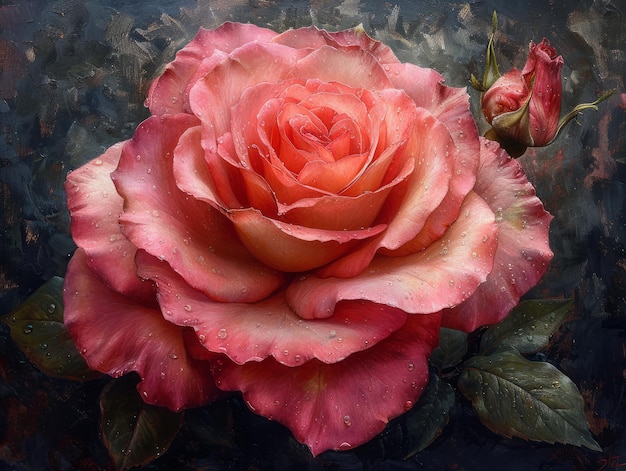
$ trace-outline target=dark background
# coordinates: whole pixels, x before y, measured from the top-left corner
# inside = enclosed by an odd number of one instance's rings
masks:
[[[626,65],[626,4],[623,0],[499,1],[438,1],[312,0],[308,1],[250,0],[231,1],[191,0],[133,2],[128,0],[0,1],[0,315],[6,315],[52,275],[62,276],[74,247],[69,234],[63,182],[68,172],[102,153],[109,145],[130,137],[138,123],[148,115],[142,103],[150,81],[201,26],[212,28],[227,20],[253,23],[280,31],[311,24],[336,31],[362,23],[368,33],[390,45],[401,60],[435,68],[444,75],[449,86],[468,86],[470,72],[480,77],[494,8],[500,17],[496,48],[502,72],[525,63],[528,41],[547,37],[564,58],[564,113],[578,103],[593,101],[602,92],[616,87],[616,94],[597,111],[585,111],[550,147],[529,150],[520,159],[548,210],[555,215],[550,236],[555,261],[531,297],[574,297],[576,311],[560,329],[541,358],[554,364],[574,380],[583,395],[591,430],[604,451],[600,453],[563,445],[549,445],[500,438],[483,428],[471,414],[470,405],[460,396],[447,429],[431,447],[407,461],[402,460],[403,429],[396,421],[379,437],[360,449],[343,453],[327,452],[315,460],[281,426],[253,415],[235,398],[187,414],[183,427],[168,453],[149,466],[153,469],[550,469],[615,469],[626,466],[625,412],[626,242],[625,194],[626,190],[626,98],[624,84]],[[0,469],[30,470],[112,469],[99,435],[98,395],[105,380],[78,383],[49,378],[32,366],[15,346],[5,325],[0,323]]]

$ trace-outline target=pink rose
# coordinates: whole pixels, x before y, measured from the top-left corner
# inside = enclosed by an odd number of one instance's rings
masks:
[[[491,124],[496,135],[503,139],[520,143],[526,146],[545,146],[553,140],[559,127],[562,91],[561,72],[563,61],[561,56],[557,56],[556,51],[545,38],[536,46],[532,41],[529,46],[529,54],[523,70],[513,69],[497,79],[482,97],[482,109],[487,121]]]
[[[90,367],[116,377],[135,370],[142,379],[137,388],[146,402],[177,410],[204,405],[225,391],[240,391],[252,411],[283,423],[316,454],[328,449],[346,449],[365,443],[416,402],[428,381],[427,359],[437,344],[441,325],[469,331],[502,318],[542,276],[552,255],[547,243],[550,217],[518,164],[496,145],[480,138],[471,115],[466,90],[446,87],[436,71],[399,62],[390,49],[357,29],[333,33],[307,28],[278,33],[251,25],[227,23],[215,30],[201,30],[151,86],[147,103],[152,114],[131,137],[70,174],[66,185],[73,237],[79,247],[69,264],[65,285],[65,323]]]

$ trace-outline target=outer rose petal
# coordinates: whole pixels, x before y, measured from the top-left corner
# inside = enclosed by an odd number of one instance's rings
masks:
[[[259,363],[247,363],[241,366],[227,362],[217,362],[214,374],[218,386],[225,390],[241,390],[248,406],[256,413],[278,421],[287,426],[299,441],[307,444],[315,456],[328,449],[349,449],[365,443],[383,430],[388,421],[411,408],[426,386],[429,377],[427,359],[438,342],[440,314],[410,317],[403,328],[370,349],[352,355],[343,361],[329,365],[313,360],[296,368],[287,367],[269,359]]]
[[[179,114],[149,118],[140,125],[132,138],[124,147],[118,168],[112,175],[118,190],[125,200],[124,212],[120,217],[120,223],[124,225],[124,233],[136,246],[161,259],[166,260],[192,286],[221,301],[254,301],[264,298],[282,284],[283,276],[255,260],[238,241],[235,234],[227,220],[210,206],[183,193],[177,187],[172,168],[172,157],[179,138],[184,131],[198,123],[194,116]]]
[[[287,78],[317,79],[329,82],[339,82],[350,87],[379,90],[393,88],[392,83],[376,58],[367,52],[355,47],[343,51],[330,46],[324,46],[315,50],[298,62],[296,67],[289,72]]]
[[[159,302],[168,320],[178,325],[194,327],[201,345],[209,351],[224,353],[236,363],[256,362],[272,356],[280,363],[290,366],[299,366],[313,359],[326,363],[338,362],[355,352],[367,349],[386,338],[404,324],[407,316],[404,311],[361,301],[341,303],[330,318],[322,320],[302,320],[287,305],[282,291],[257,303],[217,303],[190,287],[165,264],[140,253],[141,276],[152,280],[157,284]]]
[[[162,74],[151,84],[146,103],[153,115],[173,114],[182,112],[191,113],[188,97],[190,87],[203,75],[211,70],[233,50],[250,42],[257,41],[265,42],[271,40],[277,34],[273,31],[250,24],[233,23],[228,22],[213,30],[201,29],[192,41],[177,53],[175,60],[167,65]]]
[[[84,252],[78,248],[69,264],[65,280],[64,295],[64,321],[77,347],[86,360],[90,368],[118,377],[135,370],[143,380],[136,386],[145,402],[175,410],[203,405],[216,397],[218,393],[212,378],[208,362],[189,357],[183,338],[183,329],[164,320],[159,310],[138,303],[110,289],[97,278],[87,265]]]
[[[363,274],[347,279],[309,277],[293,281],[287,292],[287,301],[302,318],[323,318],[332,313],[336,304],[342,300],[366,300],[398,308],[406,312],[415,314],[432,313],[465,301],[486,278],[493,266],[493,258],[495,253],[497,229],[494,220],[494,214],[483,200],[473,192],[469,194],[461,209],[462,215],[446,232],[439,243],[433,245],[418,253],[402,257],[376,256]]]
[[[136,275],[135,254],[137,249],[122,233],[119,226],[118,219],[123,207],[123,200],[119,195],[109,175],[117,166],[124,142],[111,147],[102,155],[69,174],[65,186],[71,219],[72,236],[77,245],[83,249],[86,255],[87,262],[104,283],[116,291],[147,302],[155,295],[150,284],[143,283]]]
[[[343,50],[357,46],[375,56],[381,64],[397,63],[398,61],[391,49],[381,42],[373,39],[362,30],[355,28],[338,32],[329,32],[324,30],[320,30],[315,27],[309,27],[289,30],[275,37],[272,41],[292,47],[300,49],[318,49],[326,44]]]
[[[536,195],[519,162],[509,157],[504,150],[499,148],[498,144],[481,138],[482,147],[481,156],[481,166],[475,191],[487,202],[495,213],[498,226],[498,243],[493,270],[486,280],[466,302],[450,310],[445,311],[443,322],[444,326],[469,332],[480,326],[498,322],[517,304],[521,296],[536,284],[547,269],[548,263],[553,255],[549,247],[548,239],[549,226],[552,216],[544,210],[543,205]]]
[[[532,79],[532,94],[529,113],[530,117],[530,131],[535,146],[543,146],[548,144],[555,136],[558,126],[560,115],[562,92],[561,70],[563,65],[563,56],[556,56],[556,50],[550,46],[549,42],[544,38],[540,44],[536,45],[531,42],[529,48],[530,52],[525,66],[522,72],[526,77],[527,83]]]

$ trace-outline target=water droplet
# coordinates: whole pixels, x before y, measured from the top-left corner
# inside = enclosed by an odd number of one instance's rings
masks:
[[[23,330],[24,334],[28,334],[32,333],[33,329],[33,325],[31,324],[26,324]]]
[[[348,427],[350,427],[352,424],[351,419],[349,415],[345,415],[343,418],[344,425]]]
[[[328,338],[334,338],[337,334],[335,330],[331,330],[328,335]]]
[[[98,159],[94,161],[94,165],[98,166],[102,166],[103,165],[103,161],[99,159]]]
[[[174,359],[178,359],[177,353],[176,355],[174,352],[171,352],[168,354],[169,358]]]
[[[414,369],[414,364],[412,363],[408,363],[407,367],[409,371],[413,371]]]
[[[405,411],[409,411],[413,406],[413,402],[409,400],[407,400],[404,405],[404,407]]]
[[[47,311],[51,314],[55,312],[56,308],[56,305],[53,303],[51,303],[48,307]]]
[[[217,336],[218,338],[223,340],[227,338],[227,332],[225,328],[223,328],[218,331]]]
[[[136,160],[139,161],[140,161],[142,157],[140,156],[142,155],[138,154],[136,156]]]
[[[185,305],[184,306],[185,311],[190,312],[192,309],[190,305],[187,304]]]

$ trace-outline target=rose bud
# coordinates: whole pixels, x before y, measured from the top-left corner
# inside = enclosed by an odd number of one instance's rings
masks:
[[[514,68],[501,77],[495,52],[494,40],[497,28],[497,16],[494,11],[492,18],[492,31],[487,48],[484,76],[481,83],[472,73],[471,78],[472,86],[481,92],[481,107],[487,122],[493,127],[484,134],[486,138],[499,142],[512,157],[520,157],[529,146],[539,147],[549,145],[558,135],[564,126],[585,109],[598,109],[598,104],[611,96],[615,90],[605,92],[595,102],[579,104],[560,119],[562,92],[561,70],[563,65],[563,59],[545,38],[538,44],[531,42],[529,46],[529,54],[523,70]]]
[[[483,113],[499,138],[521,143],[527,146],[545,146],[553,140],[558,130],[562,95],[561,71],[563,64],[563,59],[545,38],[538,44],[530,43],[528,57],[523,70],[513,69],[502,76],[484,93],[481,104]]]

